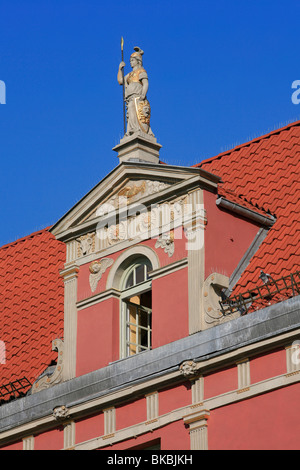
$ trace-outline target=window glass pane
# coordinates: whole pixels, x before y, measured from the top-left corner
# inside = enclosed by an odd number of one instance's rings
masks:
[[[136,267],[136,284],[138,284],[144,281],[145,280],[144,271],[144,265],[140,265]]]
[[[137,311],[136,307],[132,306],[133,305],[128,305],[127,308],[127,321],[128,327],[127,332],[128,336],[127,337],[128,351],[129,355],[131,355],[136,354],[137,334]]]
[[[131,272],[127,279],[126,283],[125,288],[128,288],[133,286],[133,271],[131,271]]]

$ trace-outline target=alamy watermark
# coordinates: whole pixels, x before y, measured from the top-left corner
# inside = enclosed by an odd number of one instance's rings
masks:
[[[117,207],[107,203],[100,206],[97,210],[96,215],[101,218],[97,225],[96,233],[97,239],[107,241],[108,245],[123,241],[134,240],[139,241],[149,239],[159,239],[166,243],[172,243],[175,239],[186,238],[186,250],[200,250],[203,246],[204,240],[205,212],[203,204],[188,204],[183,201],[153,205],[149,208],[139,203],[130,205],[125,197],[118,201]]]
[[[0,340],[0,364],[5,364],[6,362],[6,349],[4,341]]]
[[[293,92],[291,97],[292,103],[296,105],[300,103],[300,80],[294,80],[291,87],[293,89],[295,89],[295,91]]]
[[[4,81],[0,80],[0,104],[6,104],[6,86]]]

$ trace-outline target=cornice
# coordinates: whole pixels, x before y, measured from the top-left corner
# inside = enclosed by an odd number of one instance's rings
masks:
[[[72,416],[87,414],[102,406],[107,407],[118,402],[157,390],[166,384],[170,385],[188,380],[181,374],[180,365],[186,360],[192,358],[196,364],[196,374],[201,374],[236,362],[243,357],[250,357],[261,352],[271,350],[279,346],[286,346],[300,335],[300,296],[298,296],[266,308],[253,314],[247,315],[152,350],[110,364],[104,368],[59,384],[35,394],[24,397],[0,407],[0,438],[15,432],[23,426],[39,426],[53,423],[52,410],[57,406],[63,404],[72,410]],[[299,374],[288,375],[284,380],[299,380]],[[240,393],[237,397],[245,396]],[[31,419],[35,415],[35,422]]]
[[[111,193],[111,189],[123,179],[134,178],[150,178],[169,183],[169,187],[163,190],[141,198],[136,202],[132,204],[133,207],[136,203],[149,206],[160,201],[161,203],[169,201],[173,198],[184,194],[187,192],[196,188],[208,189],[215,192],[220,181],[220,178],[199,168],[149,164],[127,162],[121,164],[111,173],[106,177],[88,193],[55,224],[51,227],[50,231],[57,239],[65,242],[90,231],[94,229],[100,221],[102,217],[96,217],[90,220],[82,221],[86,215],[105,199]],[[125,210],[129,210],[131,206],[127,206]],[[123,210],[120,210],[120,216]]]

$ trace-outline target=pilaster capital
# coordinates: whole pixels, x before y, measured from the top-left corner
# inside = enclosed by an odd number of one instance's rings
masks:
[[[210,415],[210,411],[202,408],[189,414],[184,417],[184,423],[190,426],[190,428],[194,429],[198,427],[206,426]]]
[[[61,271],[60,272],[60,276],[63,277],[63,278],[65,282],[71,280],[78,277],[79,270],[79,266],[75,264],[72,263],[71,265],[67,266]]]

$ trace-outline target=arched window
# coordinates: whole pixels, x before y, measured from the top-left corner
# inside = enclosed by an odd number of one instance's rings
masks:
[[[124,273],[121,283],[122,292],[121,297],[121,314],[122,318],[121,325],[122,330],[121,347],[121,353],[122,357],[127,357],[151,349],[152,337],[152,306],[151,281],[149,278],[149,273],[152,269],[152,265],[148,259],[143,257],[136,260],[130,265]]]

